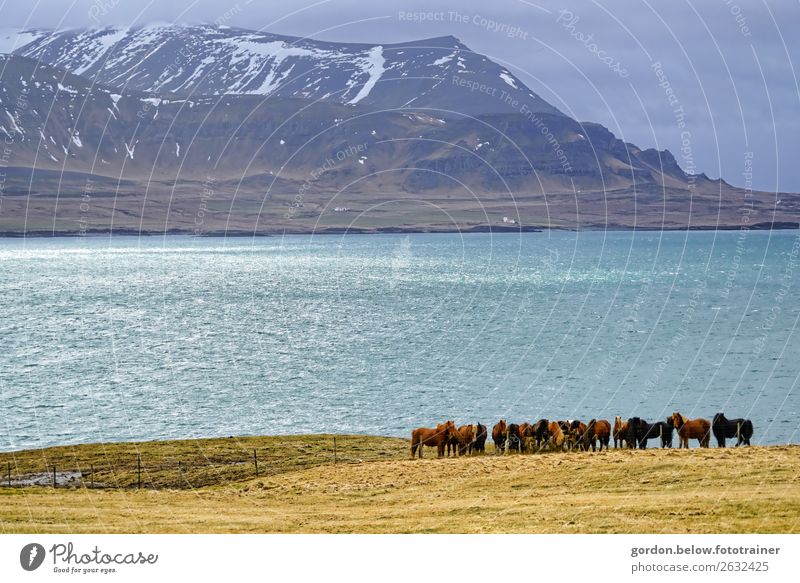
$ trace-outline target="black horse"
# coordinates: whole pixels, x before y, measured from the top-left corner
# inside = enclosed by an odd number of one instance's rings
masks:
[[[673,439],[674,425],[669,421],[660,421],[652,424],[648,424],[648,429],[645,435],[645,440],[660,438],[660,443],[662,448],[671,448],[673,444]]]
[[[672,448],[674,427],[670,422],[658,422],[650,424],[644,419],[637,417],[633,417],[628,420],[628,433],[625,438],[630,448],[635,448],[646,449],[648,440],[653,439],[660,439],[661,448]]]
[[[637,447],[644,450],[646,447],[646,436],[649,430],[649,425],[645,420],[638,417],[633,417],[628,419],[628,433],[625,438],[629,448],[633,449]]]
[[[487,427],[482,425],[481,423],[477,423],[476,435],[473,444],[473,451],[484,453],[485,451],[485,444],[488,435],[487,431]]]
[[[537,448],[540,448],[547,444],[548,440],[550,439],[549,422],[547,419],[541,419],[535,423],[533,427],[534,438]]]
[[[722,448],[726,447],[726,438],[737,438],[736,447],[744,444],[749,446],[751,438],[753,434],[753,425],[751,420],[742,418],[732,419],[727,419],[723,413],[718,413],[713,417],[712,424],[712,431],[718,443],[718,447]]]
[[[520,452],[521,438],[520,436],[519,425],[514,423],[508,424],[507,436],[508,434],[508,447],[509,451],[515,451]]]

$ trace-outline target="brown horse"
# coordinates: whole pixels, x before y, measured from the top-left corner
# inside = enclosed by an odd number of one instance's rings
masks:
[[[461,425],[447,442],[447,457],[450,457],[450,452],[452,449],[453,457],[466,454],[467,452],[472,453],[472,442],[475,441],[475,427],[471,425]]]
[[[550,438],[549,441],[554,447],[563,449],[565,438],[564,434],[561,427],[559,423],[554,421],[549,424],[548,429],[549,434]]]
[[[458,454],[462,456],[472,452],[473,443],[475,438],[475,427],[471,424],[469,425],[465,425],[458,427],[457,431],[458,439]]]
[[[588,450],[588,447],[585,446],[583,440],[588,427],[586,426],[588,425],[580,421],[573,421],[573,426],[571,429],[571,434],[573,442],[573,447],[577,447],[581,450]]]
[[[679,436],[679,448],[689,448],[689,439],[697,439],[701,448],[708,448],[709,446],[711,431],[711,424],[708,420],[701,418],[690,420],[685,417],[678,412],[674,412],[670,418]]]
[[[504,453],[507,435],[506,421],[503,419],[493,426],[492,434],[492,438],[495,445],[495,451],[500,454]]]
[[[623,422],[621,416],[616,416],[614,421],[613,436],[614,445],[615,449],[620,446],[620,448],[625,447],[626,438],[628,431],[628,427],[627,423]]]
[[[587,427],[582,436],[583,447],[587,452],[590,446],[592,451],[596,451],[596,442],[599,441],[600,451],[602,451],[604,444],[607,450],[611,433],[611,425],[607,420],[601,419],[599,420],[591,419],[587,425]]]
[[[417,428],[412,431],[411,442],[411,457],[414,458],[418,450],[420,459],[423,457],[423,446],[437,447],[437,457],[443,457],[445,453],[445,446],[448,440],[451,439],[456,432],[454,421],[451,420],[437,425],[436,428]]]
[[[531,452],[534,438],[534,426],[526,422],[519,425],[520,451],[523,453]]]
[[[450,435],[446,442],[446,456],[450,457],[452,450],[452,454],[455,458],[457,455],[460,442],[460,437],[458,429]]]

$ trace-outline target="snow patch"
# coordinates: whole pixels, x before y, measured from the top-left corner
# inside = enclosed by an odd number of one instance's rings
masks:
[[[366,71],[369,75],[369,78],[355,97],[348,104],[355,104],[367,97],[384,72],[385,59],[383,55],[383,47],[379,45],[370,49],[365,59]]]
[[[433,66],[437,66],[445,64],[451,61],[456,55],[456,53],[455,52],[443,57],[436,60],[432,63]]]
[[[502,71],[499,76],[504,82],[510,86],[515,89],[519,89],[513,77],[511,77],[509,73],[505,71]]]
[[[8,110],[4,110],[6,114],[10,120],[12,128],[15,132],[22,136],[24,134],[23,130],[19,127],[15,118]]]

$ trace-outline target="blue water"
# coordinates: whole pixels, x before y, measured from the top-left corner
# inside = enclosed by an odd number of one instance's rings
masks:
[[[797,338],[800,233],[784,232],[607,232],[458,235],[313,236],[199,239],[185,237],[0,240],[0,450],[69,443],[253,434],[344,432],[407,435],[410,428],[444,419],[491,424],[501,417],[518,420],[631,416],[660,419],[677,410],[690,417],[711,416],[717,411],[754,420],[757,443],[786,443],[800,440],[800,343]]]

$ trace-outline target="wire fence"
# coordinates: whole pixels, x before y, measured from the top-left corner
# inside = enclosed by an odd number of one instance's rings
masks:
[[[349,464],[407,456],[407,447],[401,439],[386,438],[384,443],[372,444],[368,438],[349,436],[320,439],[312,444],[300,443],[291,439],[284,441],[271,440],[269,446],[219,451],[210,448],[193,451],[163,453],[151,444],[145,452],[94,452],[81,458],[81,446],[77,446],[73,454],[48,455],[47,450],[0,454],[0,488],[48,487],[53,488],[123,489],[186,489],[266,477],[290,471],[325,465]]]

